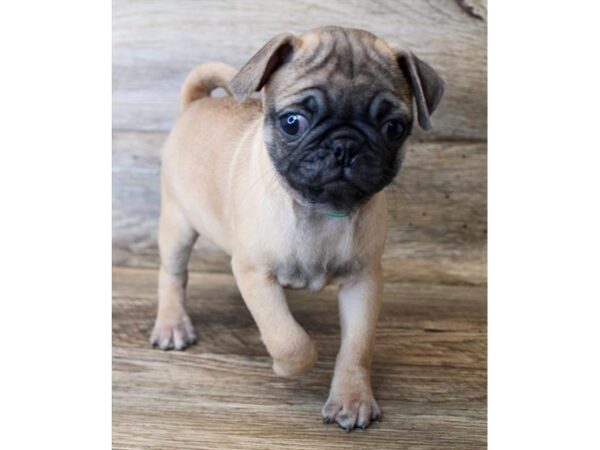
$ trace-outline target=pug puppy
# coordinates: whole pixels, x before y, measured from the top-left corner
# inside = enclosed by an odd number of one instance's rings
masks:
[[[284,32],[270,40],[239,72],[222,63],[201,64],[188,75],[181,92],[181,113],[164,147],[161,177],[161,203],[159,241],[161,261],[158,294],[158,314],[150,343],[164,350],[181,350],[197,341],[193,327],[185,309],[188,257],[199,234],[230,254],[233,272],[242,296],[258,326],[263,341],[273,360],[274,373],[289,378],[313,367],[318,355],[313,341],[290,313],[283,288],[307,288],[316,292],[331,282],[339,286],[339,307],[341,323],[341,343],[329,396],[321,413],[326,424],[336,422],[342,429],[365,428],[382,415],[371,388],[370,368],[376,325],[382,297],[382,256],[386,234],[387,215],[384,188],[394,180],[404,157],[403,145],[412,130],[415,112],[421,128],[430,129],[430,116],[441,100],[444,83],[432,68],[409,51],[394,48],[368,31],[337,27],[322,27],[298,36]],[[211,90],[223,87],[232,97],[210,98]],[[249,97],[262,90],[262,101]]]

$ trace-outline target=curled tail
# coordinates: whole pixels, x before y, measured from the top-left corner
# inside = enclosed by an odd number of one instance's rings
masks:
[[[237,72],[233,67],[222,63],[215,62],[198,65],[188,75],[182,87],[180,95],[180,111],[184,111],[194,100],[210,96],[211,91],[217,88],[223,88],[231,95],[233,95],[229,86],[229,81],[234,77]]]

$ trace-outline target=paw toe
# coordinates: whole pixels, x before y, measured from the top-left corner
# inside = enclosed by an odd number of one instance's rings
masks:
[[[352,430],[355,426],[356,422],[356,415],[351,411],[346,412],[342,412],[336,416],[336,421],[339,427],[343,429],[344,431],[348,431]]]
[[[366,403],[362,403],[359,408],[358,417],[356,424],[357,428],[365,429],[370,426],[371,421],[372,417],[372,413],[370,405]]]
[[[373,402],[371,406],[371,420],[374,421],[378,421],[381,419],[382,415],[381,411],[377,403]]]

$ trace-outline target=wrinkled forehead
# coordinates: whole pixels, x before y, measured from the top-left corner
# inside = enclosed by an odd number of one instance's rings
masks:
[[[393,52],[385,42],[370,33],[358,30],[333,29],[307,33],[300,36],[301,44],[294,51],[291,60],[275,73],[267,89],[267,94],[271,94],[276,109],[281,109],[310,95],[320,96],[329,103],[335,103],[337,107],[368,107],[371,102],[387,99],[410,115],[411,110],[411,93],[410,88],[396,61]]]

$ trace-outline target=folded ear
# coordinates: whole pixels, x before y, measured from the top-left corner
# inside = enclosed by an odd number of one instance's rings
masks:
[[[433,68],[409,51],[400,50],[396,52],[396,58],[401,69],[409,80],[411,84],[416,102],[419,123],[422,129],[428,130],[432,127],[430,117],[440,102],[444,92],[444,82]]]
[[[251,58],[229,83],[230,86],[237,100],[242,100],[248,97],[254,92],[260,91],[274,71],[291,57],[295,45],[299,39],[290,33],[282,33],[273,38]]]

